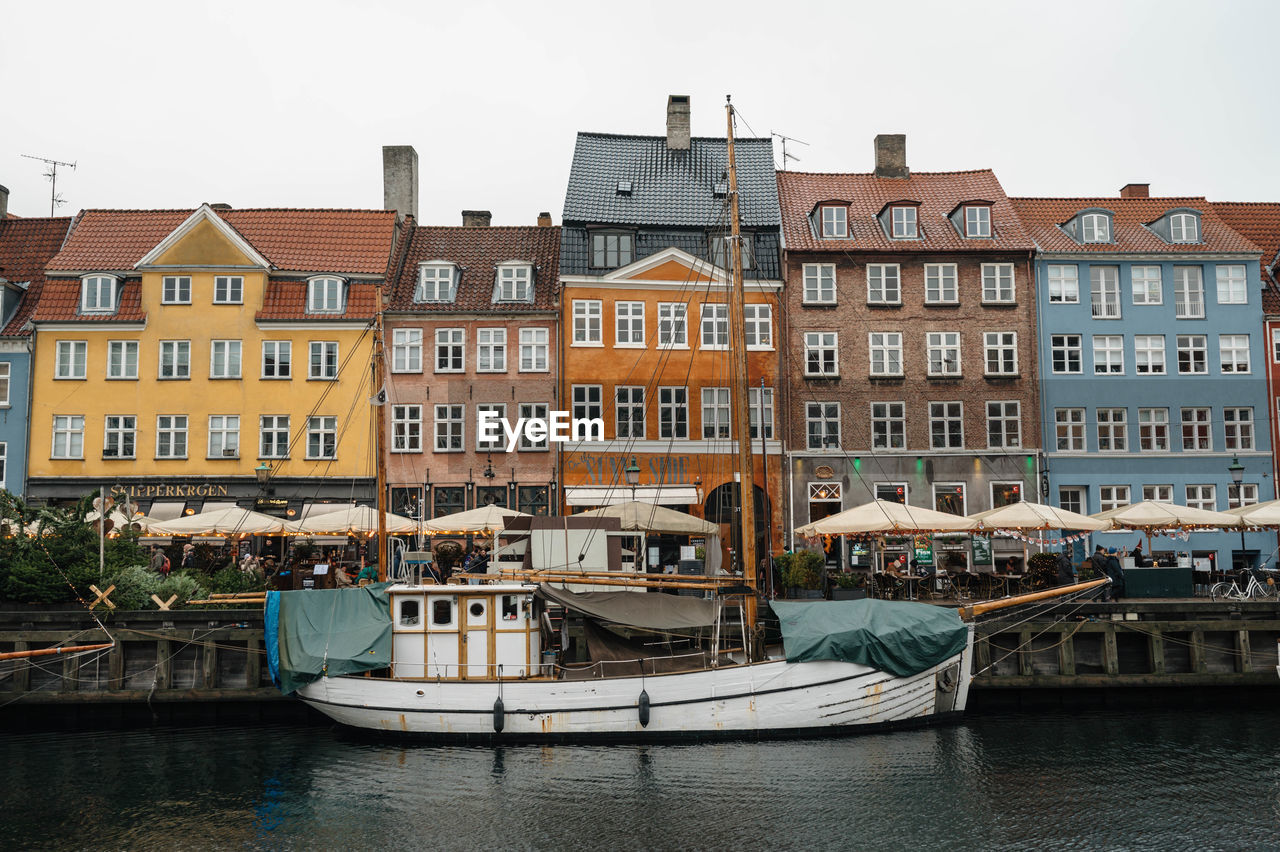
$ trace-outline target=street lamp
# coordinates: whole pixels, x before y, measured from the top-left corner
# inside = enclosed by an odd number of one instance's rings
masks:
[[[257,481],[260,485],[265,485],[269,479],[272,468],[264,461],[259,464],[254,470]]]
[[[1236,490],[1236,500],[1238,506],[1243,506],[1242,486],[1242,482],[1245,466],[1240,463],[1237,455],[1233,455],[1232,464],[1227,467]],[[1241,561],[1243,567],[1246,563],[1245,544],[1245,537],[1243,524],[1240,529],[1241,545]]]
[[[630,486],[632,494],[632,502],[636,501],[636,489],[639,480],[640,470],[635,456],[632,456],[624,469],[625,482]]]

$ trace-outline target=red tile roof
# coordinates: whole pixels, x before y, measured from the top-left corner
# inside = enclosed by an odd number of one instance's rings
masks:
[[[39,301],[44,284],[44,266],[60,249],[72,220],[68,217],[22,218],[10,216],[0,220],[0,277],[14,283],[28,284],[27,292],[23,296],[14,315],[0,333],[2,337],[21,336],[23,327]]]
[[[272,278],[268,282],[264,297],[263,308],[256,315],[256,319],[281,321],[290,320],[314,322],[319,321],[347,321],[372,319],[376,313],[377,293],[377,283],[354,281],[349,283],[345,310],[340,313],[308,313],[306,308],[308,281],[284,280]]]
[[[778,172],[777,178],[785,241],[788,250],[904,252],[935,251],[1029,251],[1033,244],[1014,212],[999,181],[990,169],[958,172],[915,172],[905,179],[879,178],[872,174]],[[918,201],[919,240],[894,240],[889,238],[875,216],[892,201]],[[992,204],[993,239],[968,239],[961,236],[948,216],[965,201],[986,201]],[[850,239],[819,239],[811,226],[811,215],[820,203],[832,201],[848,203]]]
[[[1255,245],[1229,227],[1216,213],[1212,204],[1202,197],[1169,197],[1135,198],[1104,197],[1099,198],[1011,198],[1017,214],[1041,251],[1048,252],[1102,253],[1135,252],[1170,254],[1220,252],[1259,253]],[[1190,208],[1201,212],[1201,242],[1192,244],[1168,243],[1146,226],[1174,208]],[[1098,207],[1114,215],[1114,242],[1086,244],[1077,242],[1060,227],[1081,211]]]
[[[292,272],[385,275],[389,264],[395,226],[395,212],[382,210],[282,209],[214,210],[217,215],[230,225],[279,270]],[[54,271],[127,271],[191,215],[193,210],[89,210],[82,212],[64,248],[47,267]]]
[[[1266,267],[1275,265],[1280,256],[1280,203],[1215,202],[1211,206],[1230,228],[1257,246],[1262,251],[1261,274],[1264,283],[1271,283],[1266,271]]]
[[[397,280],[392,288],[389,310],[427,313],[464,311],[509,314],[554,310],[559,263],[560,227],[526,226],[464,227],[420,226],[415,228]],[[443,260],[458,264],[460,275],[455,301],[451,303],[419,303],[413,301],[420,262]],[[534,264],[534,300],[530,303],[507,302],[496,304],[492,301],[496,264],[515,260]]]
[[[101,323],[124,322],[142,322],[147,318],[141,304],[141,280],[137,277],[123,279],[121,286],[118,310],[114,313],[80,313],[81,283],[80,278],[47,278],[30,319],[36,322],[80,321]]]

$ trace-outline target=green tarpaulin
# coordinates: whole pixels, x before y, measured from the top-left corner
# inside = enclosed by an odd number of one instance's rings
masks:
[[[861,600],[804,603],[775,601],[771,604],[780,621],[786,657],[789,662],[836,660],[863,664],[902,677],[913,675],[940,663],[964,649],[967,639],[967,628],[954,610],[926,604],[865,599]]]
[[[269,593],[266,606],[266,639],[269,663],[274,680],[284,694],[288,694],[324,675],[334,676],[387,667],[391,664],[392,630],[388,588],[391,583],[381,583],[357,588],[276,592]]]

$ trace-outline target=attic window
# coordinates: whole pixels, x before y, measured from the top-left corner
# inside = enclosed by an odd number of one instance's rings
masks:
[[[632,234],[615,232],[596,232],[591,235],[592,254],[591,267],[596,268],[615,268],[632,263],[634,242]]]
[[[843,206],[827,205],[821,207],[821,238],[838,238],[842,239],[848,237],[847,217],[847,208]]]
[[[1192,213],[1178,213],[1169,216],[1170,228],[1170,241],[1174,243],[1194,243],[1199,242],[1198,223],[1198,217]]]
[[[727,195],[728,191],[728,183],[725,181],[719,181],[714,184],[713,191],[713,195],[716,197],[723,197]]]
[[[525,263],[507,263],[499,266],[497,270],[493,302],[532,302],[532,265]]]
[[[112,313],[116,312],[119,279],[113,276],[105,275],[94,275],[82,278],[82,288],[80,308],[82,313]]]
[[[633,182],[630,180],[618,180],[616,190],[618,195],[630,196],[633,190]]]
[[[1081,216],[1081,241],[1085,243],[1107,243],[1111,241],[1110,217],[1104,213],[1090,213]]]
[[[318,277],[308,280],[307,313],[338,313],[344,310],[343,283],[342,279],[330,277]]]
[[[915,207],[907,206],[897,206],[892,208],[892,237],[896,239],[918,239],[917,212]]]
[[[989,207],[983,206],[966,206],[965,211],[965,236],[969,238],[986,239],[991,237],[991,212]]]
[[[452,263],[424,263],[420,266],[418,282],[414,297],[414,302],[453,302],[456,291],[456,268]]]

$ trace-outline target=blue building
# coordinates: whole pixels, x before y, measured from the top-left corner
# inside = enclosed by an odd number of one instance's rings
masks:
[[[69,217],[20,218],[7,216],[8,190],[0,186],[0,487],[22,496],[25,487],[30,393],[31,334],[27,322],[39,298],[46,263],[59,251],[72,221]]]
[[[1046,451],[1042,486],[1053,504],[1088,514],[1147,499],[1218,510],[1274,498],[1265,346],[1258,247],[1226,225],[1204,198],[1150,198],[1145,184],[1129,184],[1118,198],[1014,199],[1015,208],[1037,246],[1036,287],[1041,413]],[[1275,533],[1231,531],[1152,538],[1152,551],[1162,563],[1176,555],[1191,554],[1201,567],[1274,559]],[[1132,532],[1094,535],[1094,543],[1129,549],[1144,537]],[[1230,469],[1236,459],[1245,469],[1237,486]]]

